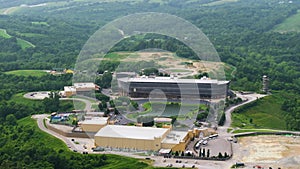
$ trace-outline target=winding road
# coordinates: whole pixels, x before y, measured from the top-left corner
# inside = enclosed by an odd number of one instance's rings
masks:
[[[267,95],[257,94],[255,93],[251,94],[243,94],[245,95],[240,94],[236,94],[238,98],[239,97],[245,100],[247,100],[246,101],[240,104],[232,106],[225,111],[226,119],[226,120],[223,126],[218,127],[219,135],[224,136],[231,136],[231,133],[229,133],[228,134],[227,129],[231,127],[230,126],[232,122],[231,113],[237,108],[244,105],[254,101],[258,99],[266,96]]]
[[[43,120],[47,118],[50,115],[48,114],[40,114],[38,115],[33,115],[32,118],[37,120],[38,127],[43,131],[61,140],[66,143],[66,144],[71,150],[75,150],[81,152],[83,151],[83,149],[81,150],[77,148],[79,147],[76,147],[74,143],[68,138],[61,135],[45,127],[44,122]]]

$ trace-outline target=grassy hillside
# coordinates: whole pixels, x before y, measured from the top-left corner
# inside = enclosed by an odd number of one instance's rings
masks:
[[[17,43],[22,49],[31,48],[29,47],[34,47],[36,46],[31,43],[25,40],[18,38],[17,39]]]
[[[20,76],[33,76],[40,77],[48,74],[46,73],[48,72],[46,72],[42,70],[12,70],[14,71],[9,71],[4,73],[9,74]]]
[[[29,47],[34,47],[36,46],[32,44],[32,43],[20,38],[17,38],[17,43],[22,49],[31,48]],[[5,29],[0,29],[0,37],[7,38],[7,39],[12,37],[13,36],[9,35]]]
[[[276,26],[275,25],[274,31],[279,32],[300,32],[300,11],[298,10],[297,14],[293,15],[288,18],[282,23]]]
[[[9,38],[12,37],[8,34],[7,33],[5,29],[0,29],[0,37],[7,38]]]
[[[252,106],[248,108],[246,108],[241,111],[232,113],[232,121],[233,119],[232,127],[237,127],[245,129],[258,129],[262,128],[267,129],[273,129],[286,130],[286,122],[283,115],[287,112],[285,112],[281,110],[281,106],[284,100],[283,99],[280,94],[276,94],[265,97],[259,100]]]

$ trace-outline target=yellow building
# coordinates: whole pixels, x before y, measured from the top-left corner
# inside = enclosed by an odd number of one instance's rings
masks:
[[[105,127],[108,123],[108,119],[110,118],[106,117],[94,117],[94,118],[87,120],[85,120],[81,122],[78,124],[82,129],[82,131],[87,132],[98,132],[101,128]]]
[[[108,125],[99,130],[99,131],[94,138],[95,142],[95,146],[105,147],[120,148],[126,148],[142,150],[150,150],[157,151],[161,149],[170,149],[173,151],[184,151],[187,145],[190,140],[189,132],[181,132],[173,131],[169,128],[162,128],[142,127],[130,126],[112,125]]]
[[[70,69],[67,69],[63,71],[67,74],[74,74],[74,71]]]
[[[191,131],[187,132],[179,131],[171,131],[162,142],[162,148],[165,149],[171,149],[173,152],[178,151],[185,151],[186,148],[188,143],[189,143],[191,138],[193,137],[193,133]]]
[[[64,94],[62,94],[66,97],[69,97],[75,95],[76,95],[76,88],[73,86],[65,86],[64,89]]]

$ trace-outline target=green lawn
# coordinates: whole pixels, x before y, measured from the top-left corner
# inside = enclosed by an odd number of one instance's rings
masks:
[[[244,129],[271,129],[286,130],[286,123],[284,119],[284,114],[287,113],[283,111],[282,112],[281,107],[283,100],[280,93],[276,94],[275,94],[268,96],[267,96],[259,100],[255,106],[248,108],[243,111],[239,113],[232,113],[232,127],[238,127]],[[251,120],[252,118],[252,123],[250,122]]]
[[[277,32],[299,32],[300,30],[300,10],[298,10],[298,13],[292,16],[291,16],[285,20],[285,21],[280,24],[276,26],[275,26],[273,30]]]
[[[40,77],[48,74],[46,73],[48,72],[46,72],[42,70],[12,70],[14,71],[9,71],[4,73],[9,74],[20,76],[33,76]]]
[[[71,152],[63,141],[60,140],[53,136],[46,133],[42,131],[38,128],[36,120],[35,120],[30,117],[25,117],[27,118],[23,118],[19,120],[18,119],[18,124],[23,125],[25,127],[34,127],[36,129],[36,133],[39,135],[39,139],[35,141],[45,143],[49,143],[51,144],[47,144],[47,147],[51,148],[57,151],[60,149],[64,149],[62,150]]]
[[[239,130],[234,130],[233,133],[237,134],[238,133],[253,132],[274,132],[279,131],[281,130],[277,130],[265,129],[237,129]]]
[[[119,61],[128,57],[128,56],[132,57],[136,55],[137,54],[135,54],[131,52],[111,52],[113,53],[109,53],[104,56],[105,59],[107,59],[115,61]]]
[[[212,2],[202,5],[203,6],[213,6],[222,5],[226,3],[230,3],[240,1],[238,0],[221,0]]]
[[[7,38],[11,38],[11,36],[7,33],[5,29],[0,29],[0,37]]]
[[[197,111],[199,107],[199,105],[193,104],[182,104],[184,105],[172,104],[168,103],[168,104],[160,102],[152,102],[152,105],[148,102],[143,105],[143,106],[146,110],[145,111],[136,113],[128,114],[127,117],[133,119],[138,118],[136,117],[145,115],[154,116],[158,116],[167,117],[178,116],[178,118],[184,118],[188,117],[190,118],[195,115],[196,115]]]
[[[75,107],[73,107],[77,110],[84,110],[86,105],[84,102],[76,100],[74,100],[73,103]]]
[[[20,93],[13,95],[11,99],[9,99],[16,103],[20,103],[21,105],[21,103],[27,105],[31,107],[35,107],[33,105],[39,106],[43,106],[43,104],[41,100],[34,100],[25,98],[24,95],[26,93]]]
[[[34,47],[36,46],[31,43],[25,40],[18,38],[17,39],[17,43],[22,49],[31,48],[29,47]]]
[[[22,49],[31,48],[29,47],[34,47],[36,46],[31,43],[27,41],[20,38],[17,38],[17,43]],[[11,38],[12,36],[7,33],[5,29],[0,29],[0,37],[7,38]]]

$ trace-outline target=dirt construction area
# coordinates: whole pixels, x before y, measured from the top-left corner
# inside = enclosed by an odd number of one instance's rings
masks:
[[[227,67],[229,66],[227,65],[226,65],[222,62],[218,62],[200,61],[192,60],[176,56],[176,54],[169,52],[136,52],[123,59],[122,61],[127,62],[151,61],[153,61],[159,65],[161,65],[166,71],[174,73],[178,75],[179,76],[186,76],[198,74],[198,72],[210,72],[214,74],[216,74]],[[123,52],[119,52],[120,55]],[[191,64],[186,64],[189,63]]]
[[[262,135],[260,136],[245,137],[239,138],[239,152],[241,152],[239,159],[243,162],[250,165],[246,167],[252,168],[257,165],[266,168],[270,167],[275,168],[279,168],[300,169],[300,136],[288,136],[266,135]]]

